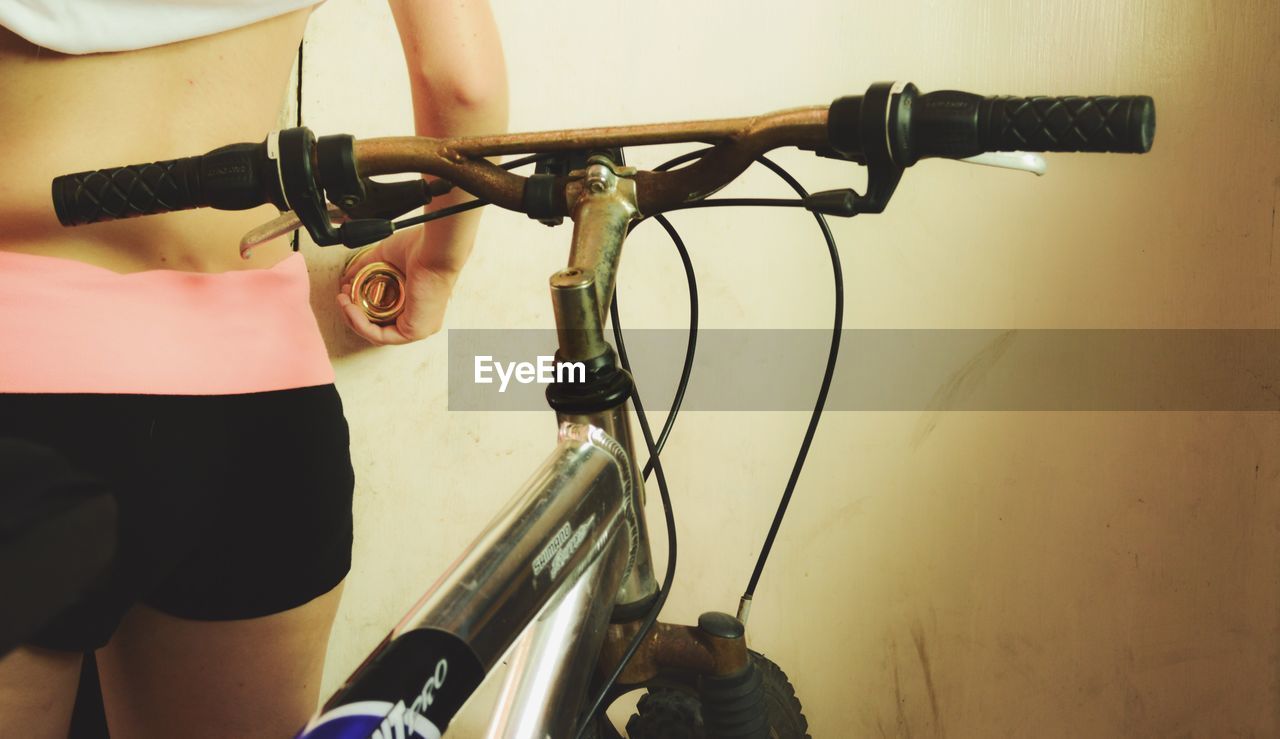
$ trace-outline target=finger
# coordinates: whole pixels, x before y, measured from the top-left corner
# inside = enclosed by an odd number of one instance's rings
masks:
[[[380,338],[376,332],[370,329],[376,328],[370,323],[360,307],[351,302],[348,296],[344,293],[338,295],[338,302],[342,310],[344,320],[349,330],[369,343],[376,345],[381,345]]]
[[[352,302],[346,293],[340,293],[337,298],[349,328],[360,337],[376,345],[400,345],[409,343],[410,339],[405,336],[394,326],[381,326],[371,322],[361,307]]]
[[[377,344],[376,340],[370,333],[363,329],[363,324],[367,323],[367,319],[359,308],[352,303],[346,292],[337,294],[337,302],[340,307],[344,323],[350,331],[371,344]]]
[[[366,325],[370,331],[377,337],[376,342],[382,345],[404,345],[409,343],[414,340],[400,333],[394,325],[386,326],[382,326],[366,321]]]

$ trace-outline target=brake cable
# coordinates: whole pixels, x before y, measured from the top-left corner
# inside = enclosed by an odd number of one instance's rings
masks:
[[[837,248],[824,213],[814,212],[832,260],[835,289],[835,313],[832,339],[823,379],[804,439],[747,589],[740,602],[738,617],[744,624],[749,613],[751,600],[793,493],[825,405],[837,359],[843,320],[843,276]],[[668,531],[669,556],[667,569],[658,597],[610,677],[600,685],[588,711],[581,715],[577,739],[582,739],[591,719],[600,711],[609,692],[655,622],[665,602],[674,573],[676,535],[670,499],[660,460],[661,445],[654,443],[644,410],[637,395],[634,399],[636,411],[651,456],[645,472],[647,478],[649,466],[657,470],[659,489]],[[665,227],[681,255],[690,289],[691,326],[685,361],[670,412],[665,422],[661,442],[665,444],[666,437],[673,425],[686,389],[692,367],[695,344],[697,307],[696,283],[686,249],[676,230],[664,216],[658,215],[653,218]],[[756,159],[780,177],[800,196],[800,200],[756,199],[721,199],[694,201],[703,205],[692,207],[763,206],[804,207],[809,194],[789,172],[766,157],[761,156]],[[631,367],[625,350],[615,290],[611,308],[613,331],[621,364],[630,373]],[[655,170],[662,170],[701,156],[705,149],[686,154],[661,165]]]
[[[786,170],[765,156],[758,156],[756,161],[774,172],[796,192],[800,199],[752,198],[727,198],[693,201],[667,210],[713,207],[803,207],[811,210],[819,226],[831,257],[835,291],[835,303],[833,333],[822,383],[799,451],[747,587],[740,600],[737,616],[745,625],[756,588],[789,505],[825,406],[837,360],[843,321],[844,300],[843,275],[838,250],[825,215],[817,210],[826,203],[815,202],[805,188]],[[643,474],[645,481],[655,471],[668,535],[668,560],[663,580],[654,603],[609,678],[601,684],[587,711],[582,714],[576,738],[581,739],[593,716],[599,712],[612,687],[654,624],[667,599],[674,577],[677,554],[676,533],[673,510],[660,455],[673,427],[686,391],[691,372],[696,344],[698,306],[696,282],[690,257],[681,237],[667,218],[660,214],[653,217],[667,232],[681,257],[690,291],[690,327],[685,359],[671,408],[659,437],[655,439],[638,391],[633,389],[633,403],[649,455]],[[475,199],[395,222],[396,230],[457,214],[489,204],[485,199]],[[621,365],[630,373],[631,369],[622,334],[616,292],[610,306],[614,337]],[[657,167],[654,171],[662,171],[703,156],[710,147],[681,155]],[[512,169],[538,160],[542,155],[535,154],[502,165],[504,169]],[[631,225],[632,231],[643,220]]]
[[[824,213],[813,211],[830,255],[833,273],[835,301],[832,337],[820,389],[795,462],[746,588],[740,599],[737,616],[745,625],[756,589],[794,492],[826,403],[837,362],[843,322],[844,304],[844,290],[842,266],[835,240]],[[694,201],[673,209],[743,206],[805,207],[809,206],[810,193],[784,168],[762,154],[755,160],[772,171],[795,191],[800,199],[728,198]],[[691,338],[672,409],[664,425],[662,443],[673,424],[686,388],[692,362],[693,342]],[[696,286],[693,282],[691,265],[687,261],[687,254],[677,234],[665,218],[661,222],[667,229],[686,263],[686,273],[691,283],[691,310],[696,311]],[[661,171],[701,157],[712,148],[705,148],[675,157],[654,170]],[[613,314],[618,342],[616,301],[615,297]],[[645,480],[649,476],[646,467]]]
[[[489,204],[488,200],[478,198],[458,204],[429,211],[421,215],[394,221],[393,230],[399,230],[442,218],[453,216]],[[533,154],[500,164],[501,168],[509,170],[539,161],[548,155],[542,154]]]
[[[824,214],[813,212],[829,251],[833,271],[835,302],[832,335],[827,362],[817,398],[796,460],[747,587],[739,602],[738,619],[746,624],[755,590],[789,504],[823,412],[834,374],[841,338],[844,308],[844,286],[841,262],[835,240]],[[802,199],[810,197],[807,191],[789,172],[766,157],[761,155],[757,160],[784,180]]]

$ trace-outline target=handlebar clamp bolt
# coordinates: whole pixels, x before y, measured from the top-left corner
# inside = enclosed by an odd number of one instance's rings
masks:
[[[589,166],[586,173],[586,184],[587,188],[590,192],[599,194],[612,190],[616,184],[616,177],[611,169],[605,165],[596,163]]]

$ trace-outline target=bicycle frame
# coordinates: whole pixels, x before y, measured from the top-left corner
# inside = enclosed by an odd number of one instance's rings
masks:
[[[579,719],[578,710],[604,644],[611,613],[642,615],[657,593],[645,520],[643,480],[635,461],[625,393],[590,410],[576,410],[571,402],[558,409],[558,445],[520,491],[400,623],[303,733],[303,737],[340,735],[320,732],[329,720],[351,718],[349,706],[368,699],[385,686],[393,692],[415,681],[408,695],[381,695],[376,736],[436,736],[483,678],[520,637],[488,737],[565,737]],[[609,305],[627,226],[637,216],[633,171],[595,158],[587,171],[576,173],[584,182],[570,215],[575,223],[568,268],[551,277],[561,361],[612,362],[612,353],[603,336],[603,307]],[[377,668],[380,663],[389,664],[403,637],[431,633],[432,647],[414,646],[417,681]]]
[[[317,245],[371,245],[402,227],[490,203],[553,224],[567,215],[575,222],[568,267],[550,278],[561,361],[583,363],[584,381],[549,385],[547,399],[559,418],[559,444],[535,475],[302,732],[302,737],[437,737],[484,676],[524,633],[490,736],[559,736],[584,717],[575,710],[592,676],[589,666],[598,653],[596,677],[615,678],[618,691],[662,681],[698,686],[702,717],[710,735],[767,736],[762,677],[747,653],[742,622],[727,614],[703,613],[696,628],[657,623],[654,617],[663,597],[654,578],[645,523],[643,478],[636,467],[628,414],[632,383],[603,337],[604,311],[610,304],[622,245],[631,224],[641,217],[690,206],[726,185],[766,152],[786,145],[867,166],[867,187],[826,191],[775,204],[801,206],[817,214],[848,216],[883,212],[906,169],[925,158],[979,159],[980,163],[1035,171],[1040,166],[1017,157],[988,157],[993,152],[1044,151],[1147,152],[1154,137],[1154,102],[1147,96],[988,97],[952,90],[921,93],[913,84],[882,82],[823,107],[800,108],[749,118],[451,139],[321,137],[302,126],[272,133],[261,143],[232,144],[195,157],[62,175],[53,180],[52,199],[59,222],[67,226],[201,207],[235,210],[270,203],[287,213],[245,236],[242,255],[265,239],[303,225]],[[585,155],[594,150],[679,142],[711,143],[676,170],[636,171],[597,153],[581,170],[563,173],[568,157],[527,178],[509,172],[484,158],[519,153]],[[477,199],[402,221],[392,220],[456,186]],[[742,605],[748,603],[803,461],[803,446]],[[377,183],[372,176],[409,172],[435,176],[432,182]],[[833,369],[839,335],[838,320],[826,376],[808,433],[812,435]]]

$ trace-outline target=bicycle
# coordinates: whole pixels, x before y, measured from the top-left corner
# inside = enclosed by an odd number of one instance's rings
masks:
[[[783,672],[747,647],[744,626],[755,587],[785,512],[822,411],[838,352],[842,310],[840,259],[823,216],[882,213],[906,168],[925,158],[942,157],[1036,171],[1044,161],[1019,155],[989,158],[991,152],[1066,151],[1147,152],[1154,137],[1154,105],[1150,97],[985,97],[951,90],[922,94],[911,84],[879,83],[834,103],[746,118],[451,139],[319,137],[302,127],[272,133],[264,142],[229,145],[197,157],[65,175],[52,183],[59,221],[71,225],[199,207],[242,209],[271,202],[283,215],[246,236],[240,247],[246,255],[255,244],[303,226],[318,245],[366,246],[402,228],[491,203],[549,224],[574,221],[568,266],[549,279],[558,337],[557,362],[582,366],[582,381],[549,384],[546,397],[558,420],[558,443],[541,467],[298,735],[304,739],[340,737],[437,737],[490,670],[508,653],[512,665],[487,735],[509,737],[619,737],[602,710],[625,691],[650,690],[627,726],[632,737],[685,736],[730,737],[807,736],[807,722]],[[680,384],[663,432],[655,438],[629,371],[613,292],[623,243],[633,226],[651,216],[671,233],[694,282],[684,246],[662,213],[711,205],[776,205],[805,208],[816,216],[831,253],[837,293],[835,328],[823,383],[795,466],[737,614],[706,612],[693,627],[657,622],[677,563],[673,516],[660,456],[692,364],[697,309]],[[810,194],[763,155],[784,145],[867,166],[866,191],[839,190]],[[758,160],[776,171],[797,191],[797,200],[706,199]],[[642,509],[649,472],[655,474],[668,530],[668,564],[659,584]],[[387,320],[402,301],[393,270],[373,274],[356,289],[371,318]],[[710,145],[649,171],[625,166],[623,147],[692,142]],[[476,197],[474,201],[394,220],[456,186]],[[643,470],[637,462],[628,413],[633,405],[649,460]],[[417,172],[437,179],[380,184],[372,176]],[[605,340],[606,311],[612,307],[615,348]],[[530,155],[499,167],[485,158]],[[537,171],[526,178],[508,170],[534,163]]]

